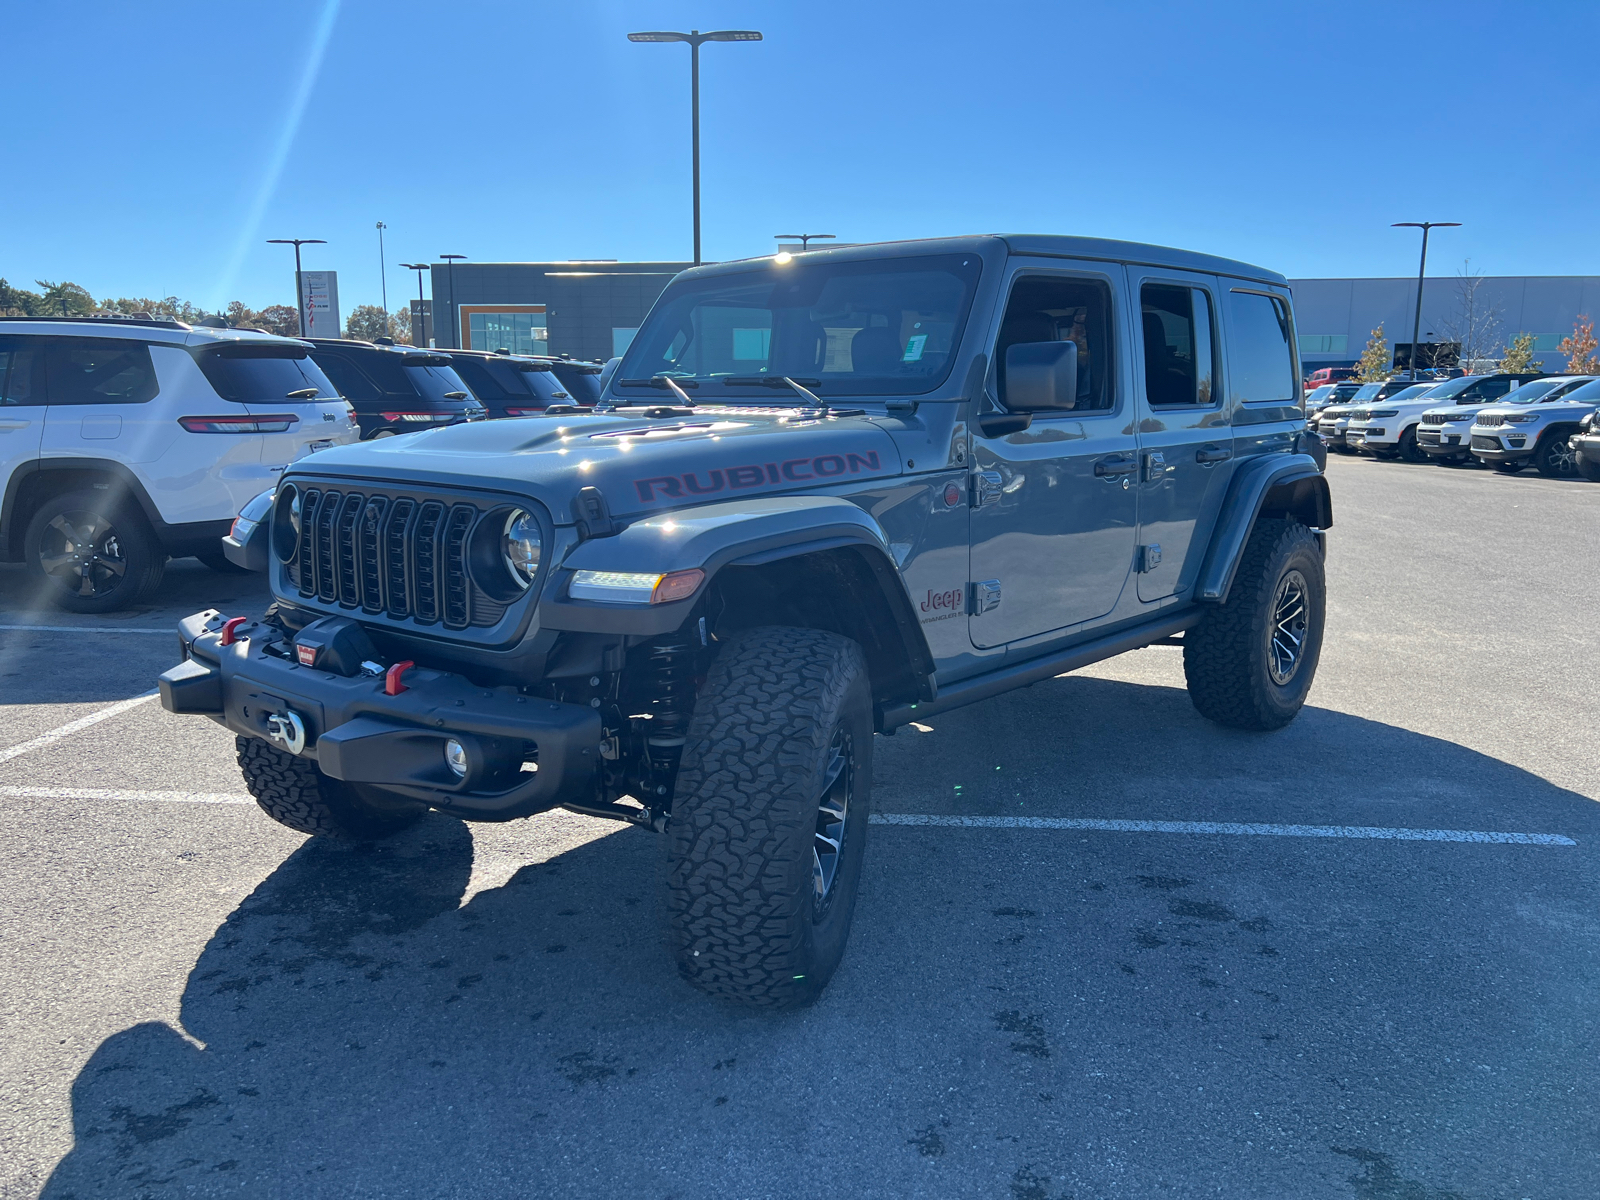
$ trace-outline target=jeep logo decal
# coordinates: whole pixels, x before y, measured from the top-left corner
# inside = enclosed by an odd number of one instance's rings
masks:
[[[881,468],[878,451],[863,453],[828,454],[773,463],[747,465],[635,480],[640,501],[648,503],[660,496],[673,499],[713,494],[726,490],[819,480]]]
[[[920,623],[925,624],[932,621],[943,620],[962,615],[965,610],[966,586],[963,584],[957,587],[938,592],[927,590],[925,597],[919,604],[920,611],[924,614],[930,614],[921,618]]]

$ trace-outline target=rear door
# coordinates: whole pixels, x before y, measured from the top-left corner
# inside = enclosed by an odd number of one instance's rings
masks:
[[[1132,402],[1125,365],[1125,277],[1121,267],[1043,259],[1038,266],[1018,265],[1011,279],[1007,304],[994,348],[993,396],[1005,406],[1005,354],[1010,345],[1067,340],[1078,345],[1078,400],[1072,409],[1035,412],[1029,429],[990,437],[974,430],[974,495],[970,523],[972,592],[969,623],[972,644],[985,649],[1076,625],[1106,615],[1116,606],[1131,568],[1136,528],[1138,467]]]
[[[1160,268],[1128,267],[1130,293],[1137,302],[1135,369],[1140,448],[1139,501],[1138,598],[1153,602],[1173,595],[1192,585],[1232,474],[1233,434],[1221,387],[1219,289],[1214,277]]]
[[[46,416],[45,374],[41,340],[24,336],[0,336],[0,496],[13,495],[11,485],[19,470],[38,459]]]
[[[241,404],[256,422],[261,450],[261,460],[268,473],[279,473],[294,461],[318,450],[356,440],[357,431],[348,419],[349,409],[330,380],[303,347],[290,344],[243,342],[199,349],[196,354],[202,371],[221,400]]]

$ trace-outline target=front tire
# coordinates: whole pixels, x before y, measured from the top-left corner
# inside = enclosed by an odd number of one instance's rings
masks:
[[[1325,581],[1322,554],[1310,530],[1295,520],[1259,518],[1247,543],[1226,603],[1211,609],[1202,621],[1184,635],[1184,666],[1191,702],[1204,717],[1231,728],[1259,731],[1277,730],[1292,721],[1305,702],[1319,661],[1325,618]]]
[[[1416,432],[1416,427],[1412,426],[1403,430],[1398,440],[1396,452],[1401,459],[1410,463],[1420,463],[1424,461],[1426,456],[1417,443]]]
[[[1548,478],[1573,478],[1577,472],[1577,457],[1569,443],[1570,432],[1548,433],[1541,441],[1534,456],[1534,464],[1539,474]]]
[[[162,581],[166,557],[147,521],[126,502],[119,503],[98,490],[85,490],[46,499],[30,520],[24,539],[24,560],[36,583],[59,609],[77,613],[106,613],[130,607],[151,595]]]
[[[672,938],[680,972],[691,984],[715,996],[756,1007],[789,1008],[812,1003],[825,988],[843,956],[859,883],[870,803],[873,721],[866,662],[859,644],[834,633],[800,628],[766,627],[736,633],[722,647],[696,703],[681,764],[669,827],[668,899]]]
[[[322,773],[315,763],[276,747],[260,739],[241,735],[236,738],[237,758],[248,789],[266,815],[288,828],[316,836],[368,841],[392,835],[415,823],[428,809],[420,802],[376,793],[373,789],[357,788]]]

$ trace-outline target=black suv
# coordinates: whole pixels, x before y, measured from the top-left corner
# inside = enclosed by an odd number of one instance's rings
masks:
[[[451,355],[406,347],[340,339],[307,339],[313,347],[312,358],[355,411],[363,440],[485,418],[487,412],[452,367]]]
[[[547,359],[480,351],[451,349],[451,367],[485,407],[489,418],[517,417],[541,415],[552,409],[556,412],[577,410],[577,401],[564,389]]]
[[[586,407],[591,406],[599,400],[601,392],[599,378],[603,370],[602,364],[574,359],[562,356],[538,360],[548,362],[557,380],[572,397],[573,402]]]

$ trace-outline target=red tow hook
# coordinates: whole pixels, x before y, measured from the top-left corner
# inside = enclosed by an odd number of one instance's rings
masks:
[[[241,616],[227,620],[223,625],[220,632],[219,645],[225,647],[233,644],[240,639],[236,635],[236,630],[247,622],[247,617]]]
[[[406,686],[402,683],[401,678],[405,671],[415,666],[414,661],[406,660],[394,664],[388,668],[385,674],[384,692],[388,696],[395,696],[406,690]]]

